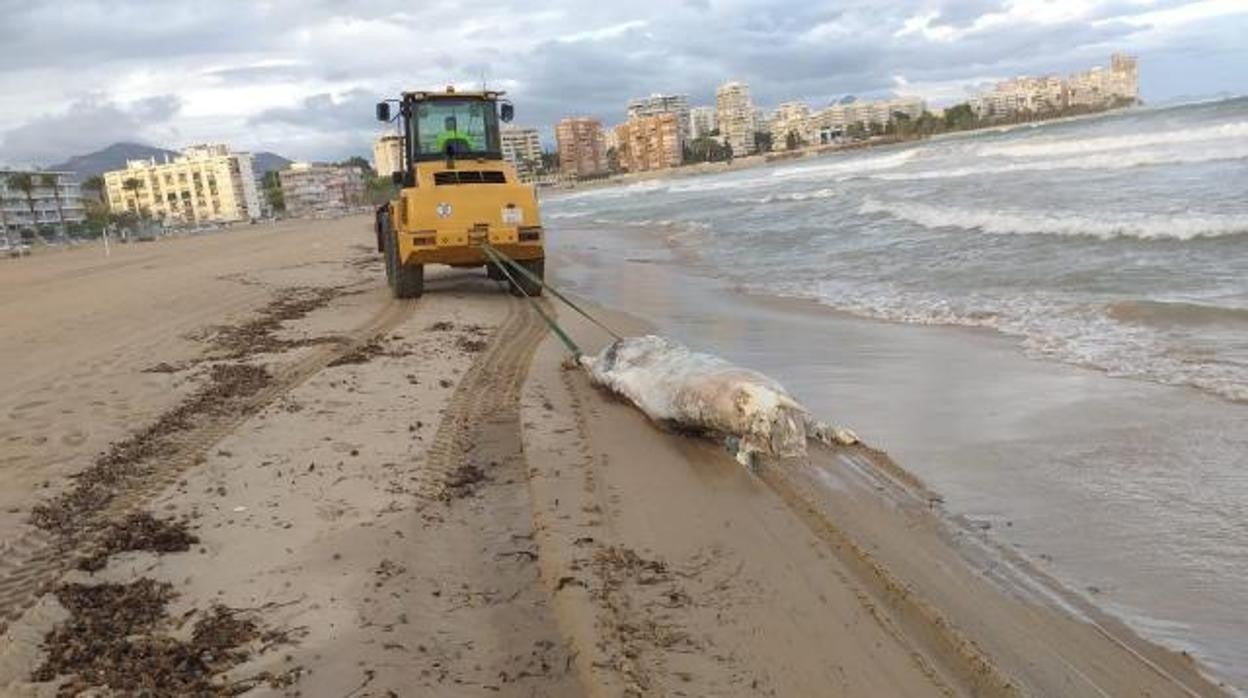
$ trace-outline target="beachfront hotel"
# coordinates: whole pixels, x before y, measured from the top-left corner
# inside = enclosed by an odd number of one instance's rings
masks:
[[[607,155],[601,123],[598,119],[590,117],[569,117],[558,122],[555,131],[560,167],[563,174],[580,178],[598,176],[606,173],[608,169]]]
[[[755,133],[757,129],[755,109],[751,99],[748,85],[734,81],[723,84],[718,89],[716,95],[716,119],[723,141],[731,147],[734,156],[743,156],[753,153],[755,149]]]
[[[224,144],[192,146],[171,161],[159,163],[154,159],[129,161],[125,169],[106,172],[103,176],[108,205],[115,212],[126,211],[176,224],[193,224],[209,222],[232,222],[258,218],[261,214],[261,204],[253,169],[252,154],[232,151]]]
[[[85,206],[79,183],[73,182],[73,173],[67,172],[17,170],[0,169],[0,240],[14,241],[24,232],[35,233],[46,230],[63,230],[67,226],[80,224],[86,220]],[[29,177],[29,191],[20,185]]]

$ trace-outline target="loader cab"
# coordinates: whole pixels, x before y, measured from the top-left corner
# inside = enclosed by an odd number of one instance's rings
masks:
[[[498,161],[503,159],[500,136],[500,121],[509,122],[514,114],[513,106],[501,98],[502,92],[457,93],[449,86],[445,92],[407,92],[398,100],[399,124],[403,138],[403,170],[395,182],[411,187],[414,183],[414,168],[423,162],[445,162],[448,168],[454,168],[457,160]],[[391,121],[390,104],[383,101],[377,105],[377,118],[382,121]]]

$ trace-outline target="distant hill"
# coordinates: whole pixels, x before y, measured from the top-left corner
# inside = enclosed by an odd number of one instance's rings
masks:
[[[76,172],[78,182],[109,171],[123,169],[127,161],[153,158],[162,163],[167,155],[171,159],[180,153],[176,151],[136,143],[118,142],[92,153],[72,157],[63,162],[49,166],[45,169]],[[262,175],[266,172],[280,169],[290,164],[291,160],[271,152],[254,152],[254,168],[257,175]]]
[[[280,170],[289,165],[292,161],[286,158],[271,152],[264,151],[254,153],[254,159],[253,168],[257,175],[262,175],[270,171]]]
[[[72,157],[61,163],[50,165],[47,169],[51,170],[76,172],[78,181],[84,181],[89,178],[110,171],[124,168],[127,160],[154,158],[162,162],[167,154],[170,158],[178,154],[174,151],[136,143],[119,142],[92,153]]]

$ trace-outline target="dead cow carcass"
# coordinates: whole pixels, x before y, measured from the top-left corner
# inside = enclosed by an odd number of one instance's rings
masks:
[[[627,398],[655,421],[678,428],[736,437],[738,459],[747,464],[756,452],[785,458],[805,455],[808,429],[816,430],[811,436],[821,436],[826,429],[811,420],[806,410],[777,383],[762,374],[736,366],[716,356],[692,351],[680,344],[662,337],[649,335],[619,339],[595,356],[580,358],[593,381]]]

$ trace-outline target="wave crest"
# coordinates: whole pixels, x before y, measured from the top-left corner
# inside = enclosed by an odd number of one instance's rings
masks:
[[[1186,240],[1248,234],[1248,215],[1233,215],[1219,214],[1128,216],[1117,218],[1090,218],[1072,215],[970,209],[954,207],[940,207],[910,202],[885,202],[866,197],[860,207],[859,214],[882,214],[927,228],[958,228],[996,234],[1043,234],[1093,237],[1103,239],[1123,237],[1142,239],[1165,239]]]

